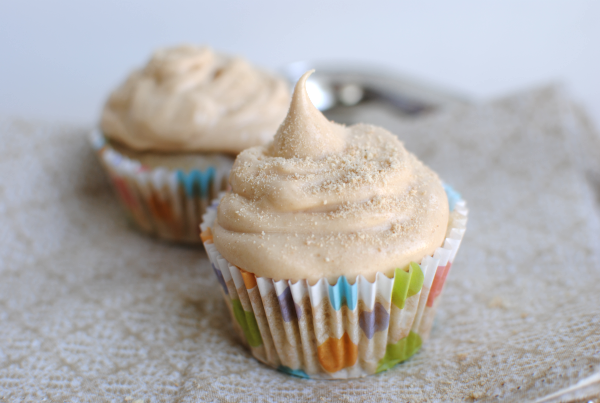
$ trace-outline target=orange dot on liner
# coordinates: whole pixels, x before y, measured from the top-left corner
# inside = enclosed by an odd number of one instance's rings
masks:
[[[327,372],[332,373],[339,371],[345,368],[353,366],[356,362],[358,357],[358,346],[352,342],[348,334],[344,333],[342,337],[338,339],[331,337],[318,347],[318,359],[322,366]]]
[[[207,228],[205,231],[201,232],[200,237],[203,243],[209,242],[207,243],[213,243],[213,237],[212,232],[210,228]]]

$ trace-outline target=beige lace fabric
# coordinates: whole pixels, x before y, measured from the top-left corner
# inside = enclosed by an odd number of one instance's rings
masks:
[[[421,351],[405,363],[379,375],[348,381],[321,381],[298,379],[275,371],[257,362],[235,339],[219,287],[202,248],[181,247],[147,238],[129,227],[88,144],[85,128],[15,119],[0,119],[0,398],[0,402],[136,402],[166,402],[341,401],[354,402],[531,401],[576,383],[600,370],[600,161],[599,141],[576,108],[556,88],[544,88],[489,104],[451,109],[414,121],[388,118],[373,110],[355,119],[384,126],[399,134],[408,148],[463,194],[470,206],[469,228],[447,282],[431,336]]]

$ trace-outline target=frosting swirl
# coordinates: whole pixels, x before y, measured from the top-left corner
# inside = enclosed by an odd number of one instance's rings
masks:
[[[135,150],[142,151],[150,150],[171,152],[192,151],[237,153],[246,148],[267,143],[272,137],[288,108],[289,93],[286,81],[255,68],[243,59],[217,54],[207,47],[180,46],[160,50],[155,53],[145,67],[132,73],[123,84],[111,94],[104,108],[101,120],[101,127],[106,136],[118,141]]]
[[[304,87],[310,70],[297,83],[288,115],[270,145],[245,150],[237,158],[230,176],[232,191],[223,198],[219,206],[217,219],[213,228],[215,246],[229,262],[257,275],[280,279],[317,281],[322,277],[334,282],[341,274],[351,279],[359,274],[372,281],[378,271],[391,276],[395,268],[404,268],[412,261],[419,261],[440,246],[445,238],[449,215],[448,201],[438,176],[406,150],[396,136],[379,127],[362,124],[346,127],[328,121],[312,104]]]

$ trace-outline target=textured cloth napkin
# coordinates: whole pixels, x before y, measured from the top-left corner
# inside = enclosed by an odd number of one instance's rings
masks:
[[[381,124],[398,134],[408,147],[465,196],[470,210],[467,233],[447,282],[430,339],[412,359],[376,376],[346,381],[320,381],[300,379],[276,372],[258,362],[236,342],[219,287],[201,247],[185,247],[159,242],[138,233],[127,224],[88,143],[85,128],[15,119],[0,119],[0,402],[43,401],[68,402],[147,402],[346,401],[419,402],[448,401],[530,401],[548,395],[600,370],[600,169],[600,144],[583,117],[557,88],[550,87],[524,93],[492,103],[447,109],[417,120],[395,119],[374,111],[358,113],[356,120]]]

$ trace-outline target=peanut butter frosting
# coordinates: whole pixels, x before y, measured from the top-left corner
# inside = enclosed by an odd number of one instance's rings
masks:
[[[372,282],[379,271],[391,277],[395,268],[406,268],[411,261],[420,262],[425,255],[431,255],[444,241],[449,218],[448,200],[438,176],[404,148],[398,138],[382,128],[362,123],[348,127],[328,121],[312,104],[304,86],[310,70],[297,82],[288,114],[271,143],[243,151],[237,158],[230,176],[232,191],[221,200],[213,230],[215,247],[230,263],[259,276],[296,281],[304,278],[313,283],[324,277],[333,283],[343,274],[351,281],[360,274]]]
[[[287,84],[283,79],[257,69],[241,58],[219,54],[207,47],[181,46],[158,50],[145,67],[132,73],[123,84],[111,94],[104,108],[100,124],[105,135],[137,151],[179,152],[184,151],[221,152],[236,154],[249,147],[265,144],[270,141],[286,114],[290,96]]]

